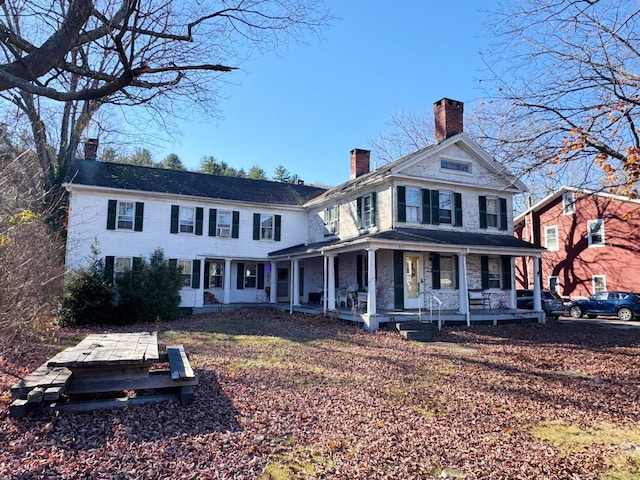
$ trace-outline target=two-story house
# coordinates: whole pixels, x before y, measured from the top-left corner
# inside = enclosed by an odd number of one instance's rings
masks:
[[[515,218],[515,232],[517,237],[547,248],[542,254],[539,269],[542,285],[568,299],[584,298],[598,292],[608,290],[637,291],[640,280],[640,221],[638,217],[640,200],[616,195],[565,186],[549,195]],[[517,285],[521,288],[529,288],[534,283],[532,259],[519,259],[516,268]]]
[[[437,143],[371,172],[368,150],[354,149],[351,153],[351,179],[331,189],[99,162],[85,159],[74,162],[65,185],[70,194],[67,264],[71,269],[85,263],[94,242],[115,271],[131,268],[136,257],[146,257],[158,247],[179,264],[184,276],[182,306],[203,307],[206,292],[224,304],[246,302],[290,303],[291,308],[322,297],[324,310],[332,310],[351,302],[341,292],[357,292],[365,307],[357,314],[368,330],[376,330],[386,311],[400,311],[421,308],[426,300],[436,300],[444,308],[454,310],[470,320],[469,289],[483,290],[494,308],[515,308],[514,259],[522,256],[539,258],[542,249],[514,236],[512,198],[526,187],[463,133],[463,103],[443,98],[434,104]],[[536,311],[540,311],[539,286]]]

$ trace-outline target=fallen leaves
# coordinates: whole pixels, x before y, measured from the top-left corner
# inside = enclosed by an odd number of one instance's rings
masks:
[[[287,315],[265,308],[190,317],[177,322],[133,327],[142,330],[160,329],[160,341],[184,343],[200,378],[195,402],[187,407],[173,401],[83,414],[40,414],[21,419],[0,418],[0,477],[5,478],[55,478],[190,479],[321,478],[344,479],[399,478],[537,478],[556,479],[589,478],[609,472],[636,474],[636,446],[640,373],[640,330],[616,330],[587,325],[563,324],[448,327],[438,334],[439,344],[406,342],[391,330],[365,334],[359,327],[317,316]],[[549,431],[555,424],[589,433],[579,445]],[[33,364],[21,366],[25,372],[43,362],[49,352],[45,349],[40,357],[33,355]],[[91,331],[66,329],[56,333],[76,338]],[[606,441],[595,433],[605,424],[613,432]],[[6,389],[15,379],[1,376],[2,387]],[[3,393],[1,407],[5,413],[10,399]]]

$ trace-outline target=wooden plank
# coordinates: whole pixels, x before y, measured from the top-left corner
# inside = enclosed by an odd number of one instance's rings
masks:
[[[171,376],[173,380],[194,378],[194,372],[191,367],[185,351],[183,345],[173,345],[165,347],[168,356],[171,372]]]
[[[86,379],[81,382],[72,382],[64,392],[71,394],[113,392],[125,390],[142,390],[171,388],[183,386],[193,386],[198,384],[198,378],[195,374],[193,378],[173,380],[168,370],[164,370],[157,373],[153,372],[144,378],[140,377],[124,378],[113,377],[105,379],[97,377],[93,379]]]
[[[124,397],[112,399],[106,399],[87,401],[75,401],[54,403],[50,405],[50,409],[66,412],[84,412],[109,408],[120,408],[135,405],[160,402],[179,398],[179,393],[168,393],[138,397]]]
[[[17,418],[26,416],[29,408],[29,404],[26,399],[16,399],[10,404],[9,409],[9,416],[13,418]]]
[[[30,403],[39,403],[43,401],[44,393],[44,389],[41,387],[36,387],[29,392],[27,396],[27,402]]]
[[[195,399],[195,395],[194,390],[192,386],[182,386],[184,387],[180,387],[180,399],[182,404],[185,405],[189,405],[193,403]]]
[[[50,387],[46,389],[45,388],[43,399],[43,401],[51,401],[58,400],[64,391],[65,391],[65,387]]]
[[[27,398],[28,393],[36,387],[50,388],[48,387],[64,387],[70,383],[72,373],[69,369],[62,367],[50,368],[45,363],[25,378],[11,387],[12,398]]]

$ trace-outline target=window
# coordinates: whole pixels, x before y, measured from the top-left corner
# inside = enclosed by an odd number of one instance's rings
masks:
[[[443,223],[452,224],[452,192],[439,192],[439,222]]]
[[[545,244],[547,249],[551,251],[556,251],[559,249],[558,236],[558,226],[549,226],[545,228]]]
[[[260,240],[269,240],[273,239],[273,228],[274,224],[273,219],[273,215],[262,214],[260,217]]]
[[[574,194],[573,192],[564,192],[562,198],[563,214],[567,215],[575,213]]]
[[[498,202],[497,198],[487,198],[487,227],[498,227],[498,214],[499,216]]]
[[[132,267],[132,262],[131,258],[127,257],[116,257],[114,265],[114,271],[116,275],[130,271]]]
[[[195,212],[194,208],[190,207],[180,207],[179,214],[179,232],[184,233],[194,233],[195,216]]]
[[[410,188],[406,188],[406,222],[419,222],[420,220],[419,211],[420,213],[420,192],[418,189]]]
[[[224,272],[224,262],[209,262],[209,288],[223,288]]]
[[[339,233],[339,205],[325,209],[325,223],[326,231],[327,235],[333,235]]]
[[[372,226],[372,205],[370,196],[363,197],[363,205],[362,216],[363,222],[362,226],[366,229]]]
[[[589,220],[587,223],[588,242],[589,246],[604,246],[604,219],[598,219],[596,220]]]
[[[447,160],[441,160],[441,169],[450,170],[467,173],[471,173],[471,165],[467,163],[453,161]]]
[[[256,288],[257,284],[257,264],[246,264],[244,271],[244,288]]]
[[[117,217],[117,228],[120,229],[133,230],[134,220],[134,202],[118,202]]]
[[[440,289],[451,289],[455,288],[456,283],[455,274],[455,256],[450,256],[440,255]]]
[[[550,276],[548,282],[548,287],[551,292],[555,292],[559,294],[560,294],[560,288],[559,277],[557,276]]]
[[[177,263],[178,269],[180,270],[182,278],[182,285],[185,287],[191,287],[192,269],[192,260],[178,260]]]
[[[357,198],[356,210],[357,216],[357,225],[359,229],[363,229],[365,230],[376,225],[376,192],[373,192],[366,196]]]
[[[606,290],[606,276],[604,275],[593,275],[592,278],[592,283],[593,293],[595,294],[601,292],[605,292]]]
[[[231,211],[217,211],[217,221],[216,232],[219,237],[231,237],[231,226],[232,216]]]
[[[489,283],[488,284],[489,288],[495,288],[497,289],[501,287],[501,263],[499,257],[489,257],[488,262]]]

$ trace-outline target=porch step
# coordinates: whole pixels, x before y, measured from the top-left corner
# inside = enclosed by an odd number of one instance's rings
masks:
[[[435,336],[436,327],[435,323],[431,322],[409,321],[402,322],[397,322],[395,325],[401,336],[407,340],[424,342],[433,341]]]

